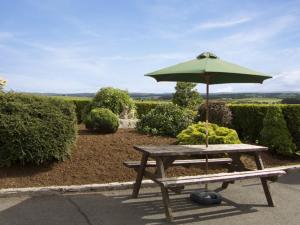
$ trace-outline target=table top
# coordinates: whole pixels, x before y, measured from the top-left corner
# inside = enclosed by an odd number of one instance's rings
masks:
[[[212,144],[207,147],[207,149],[205,145],[134,145],[134,149],[141,152],[149,154],[149,156],[174,156],[195,155],[218,154],[221,153],[235,153],[256,152],[265,151],[269,148],[262,146],[246,144]]]

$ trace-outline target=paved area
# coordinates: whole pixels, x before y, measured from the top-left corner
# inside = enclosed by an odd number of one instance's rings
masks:
[[[140,225],[145,224],[152,225],[167,224],[164,219],[162,204],[160,193],[158,188],[143,188],[139,199],[130,199],[130,190],[73,194],[29,195],[4,197],[0,197],[0,224],[3,225]],[[171,195],[171,203],[175,218],[174,224],[229,225],[252,225],[256,224],[269,225],[296,225],[300,224],[300,173],[294,173],[279,179],[279,182],[271,184],[271,189],[276,207],[268,207],[259,180],[252,180],[237,182],[229,187],[228,189],[221,192],[224,198],[223,204],[216,206],[208,207],[200,206],[191,202],[188,198],[190,191],[198,187],[192,186],[186,189],[182,195]],[[218,188],[218,184],[214,185],[209,185],[210,189]]]

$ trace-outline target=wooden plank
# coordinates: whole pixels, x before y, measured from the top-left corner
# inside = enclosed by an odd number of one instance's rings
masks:
[[[259,177],[259,178],[264,177],[271,177],[278,176],[286,174],[286,172],[281,170],[277,171],[265,171],[261,170],[263,171],[254,171],[238,172],[230,173],[214,174],[210,175],[194,176],[180,178],[176,178],[158,179],[159,183],[160,182],[166,186],[173,186],[185,184],[191,184],[202,183],[200,184],[219,182],[248,179]]]
[[[207,149],[205,145],[161,145],[157,146],[153,145],[138,145],[134,146],[134,149],[139,151],[148,153],[151,156],[173,156],[196,155],[214,154],[225,153],[231,153],[256,152],[265,151],[269,148],[262,146],[253,145],[245,144],[216,144],[212,145],[208,145]]]
[[[280,166],[276,167],[265,168],[264,170],[270,171],[275,170],[283,170],[287,172],[288,173],[294,171],[299,171],[300,169],[300,164],[295,164],[297,165]]]
[[[144,175],[145,170],[148,158],[149,157],[148,154],[144,153],[142,156],[141,161],[141,165],[137,174],[136,181],[133,188],[132,196],[133,198],[137,198],[137,196],[138,196],[141,185],[142,180]]]
[[[198,164],[206,164],[205,159],[191,159],[193,160],[187,159],[189,160],[175,160],[172,165],[173,166],[182,166]],[[230,158],[212,158],[207,162],[210,164],[228,164],[232,162],[232,159]],[[124,161],[123,164],[128,167],[131,168],[139,167],[141,163],[140,161]],[[154,161],[148,161],[146,166],[149,167],[156,167],[156,162]]]
[[[269,186],[265,177],[260,177],[261,181],[265,195],[267,201],[269,206],[272,207],[274,207],[274,202],[272,198]],[[256,165],[258,170],[264,170],[264,165],[260,154],[256,152],[254,153]]]

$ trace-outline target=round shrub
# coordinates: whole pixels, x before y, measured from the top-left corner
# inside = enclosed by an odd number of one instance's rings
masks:
[[[208,105],[209,113],[209,122],[217,124],[221,126],[229,126],[231,123],[232,118],[232,114],[230,109],[226,104],[225,102],[210,101]],[[198,109],[198,114],[196,118],[196,121],[206,121],[206,104],[204,103],[203,105],[202,103]]]
[[[121,115],[120,114],[126,107],[130,112],[134,107],[134,103],[127,92],[122,90],[109,87],[105,88],[101,88],[96,94],[96,95],[93,100],[92,104],[92,108],[107,108],[117,115]]]
[[[282,111],[280,107],[270,107],[268,110],[266,115],[263,121],[263,128],[260,134],[261,134],[261,143],[264,145],[268,146],[270,150],[272,150],[280,154],[288,156],[291,156],[295,154],[296,147],[294,143],[293,142],[292,137],[288,129],[287,124],[284,118]]]
[[[103,133],[112,133],[116,132],[119,126],[119,120],[117,116],[110,110],[105,108],[94,108],[96,109],[92,109],[90,113],[86,116],[84,122],[86,126],[86,128],[95,131]]]
[[[240,143],[240,141],[237,133],[235,130],[224,127],[219,127],[219,126],[215,124],[209,123],[208,126],[208,140],[209,144],[236,144]],[[179,134],[177,136],[177,140],[179,144],[205,144],[206,132],[206,123],[202,122],[197,123],[190,126]]]
[[[150,112],[143,116],[137,124],[137,129],[139,132],[157,135],[165,135],[174,137],[181,131],[191,124],[193,120],[193,115],[191,110],[186,110],[182,109],[178,106],[173,104],[162,104],[151,110]]]
[[[18,162],[23,164],[27,163],[38,164],[54,160],[62,160],[69,155],[76,138],[77,129],[75,109],[73,104],[60,99],[22,94],[10,93],[5,94],[0,94],[0,166],[9,166],[14,163]]]

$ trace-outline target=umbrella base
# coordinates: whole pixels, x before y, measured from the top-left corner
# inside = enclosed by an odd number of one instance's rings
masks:
[[[209,190],[207,191],[196,191],[190,194],[190,198],[192,201],[202,205],[214,205],[221,204],[222,200],[222,196],[218,193],[213,191],[209,191]]]

